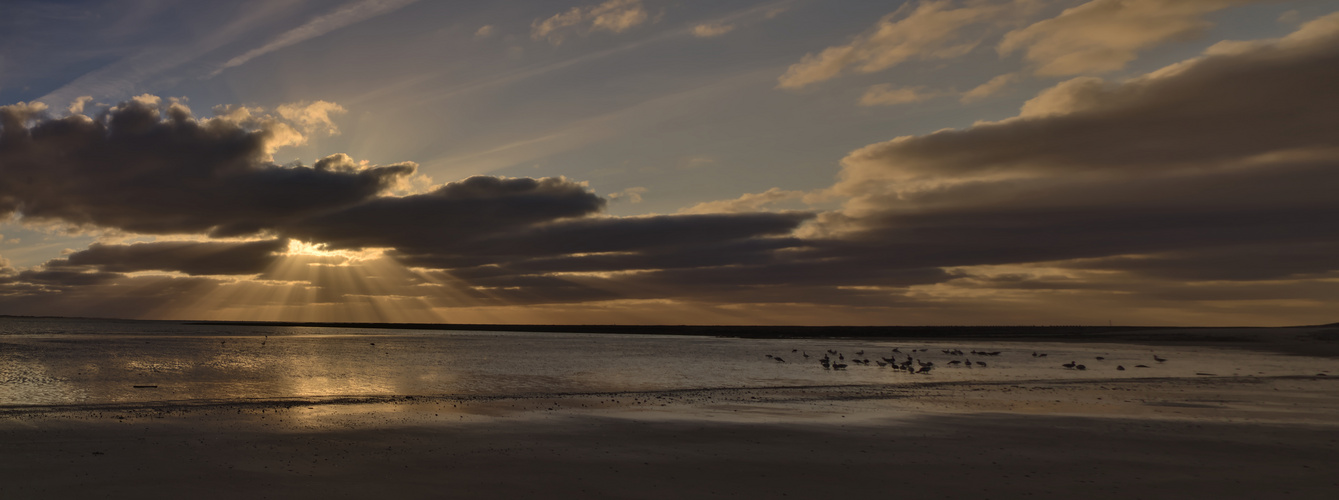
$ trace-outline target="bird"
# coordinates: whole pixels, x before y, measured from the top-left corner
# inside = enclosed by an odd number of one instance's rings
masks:
[[[962,363],[962,361],[957,360],[953,360],[948,362],[949,365],[957,365]]]
[[[1148,368],[1148,366],[1146,365],[1141,364],[1139,365],[1135,365],[1135,367],[1140,368]]]
[[[1066,368],[1074,368],[1078,365],[1073,361],[1070,362],[1062,365]]]
[[[834,350],[830,350],[830,349],[826,351],[830,354],[836,354],[838,353]]]
[[[1161,363],[1166,361],[1166,359],[1160,357],[1155,354],[1153,357],[1154,360]]]
[[[1075,366],[1075,368],[1079,370],[1086,370],[1086,369],[1085,365],[1080,364]]]
[[[784,363],[786,361],[780,357],[773,357],[774,360],[780,363]]]
[[[848,364],[838,363],[834,363],[832,366],[833,369],[835,369],[839,370],[847,368]]]
[[[838,353],[838,359],[840,360],[844,360],[844,355]]]
[[[986,367],[988,365],[984,362],[981,362],[980,361],[976,362],[977,365],[982,367]]]
[[[885,367],[889,364],[888,363],[881,361],[875,361],[876,364],[880,367]]]
[[[1098,356],[1094,359],[1099,360],[1104,360],[1105,358],[1101,356]]]
[[[798,349],[792,349],[792,353],[800,352],[798,350]]]
[[[1045,357],[1048,355],[1045,353],[1042,353],[1038,354],[1038,357]]]
[[[811,357],[806,353],[808,352],[802,352],[803,357],[807,359],[807,358]]]
[[[1119,371],[1125,371],[1125,368],[1122,366],[1124,365],[1118,365],[1116,369]]]
[[[855,354],[858,355],[863,355],[865,351],[862,349],[863,350],[856,351]]]
[[[932,370],[932,366],[923,366],[923,367],[919,369],[916,373],[927,373],[931,371]]]
[[[899,353],[901,353],[902,352],[898,349],[900,348],[894,348],[893,347],[892,352]]]

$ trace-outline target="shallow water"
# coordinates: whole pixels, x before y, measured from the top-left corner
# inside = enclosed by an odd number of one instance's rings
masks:
[[[1203,347],[1156,347],[1114,344],[931,341],[791,340],[601,334],[379,330],[375,329],[189,325],[181,323],[30,319],[0,319],[0,405],[20,405],[401,395],[509,395],[717,388],[944,382],[949,381],[1004,381],[1167,377],[1312,375],[1339,371],[1335,360]],[[935,363],[933,372],[915,375],[874,365],[880,357],[908,358]],[[871,359],[870,367],[852,363],[843,371],[824,369],[817,360],[830,349],[851,357]],[[970,369],[946,364],[963,358],[987,363]],[[1087,366],[1083,371],[1061,367],[1070,360]],[[940,351],[957,348],[969,353],[958,357]],[[1001,351],[998,356],[971,355],[971,351]],[[782,357],[785,363],[766,358],[767,354]],[[1154,353],[1168,360],[1160,364],[1153,359]]]

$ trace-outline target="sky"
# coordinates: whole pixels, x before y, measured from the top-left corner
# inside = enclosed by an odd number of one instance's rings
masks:
[[[50,1],[0,1],[0,314],[169,319],[487,323],[914,325],[1303,325],[1339,322],[1339,6],[1332,1],[1174,0],[560,0],[499,2],[402,0]]]

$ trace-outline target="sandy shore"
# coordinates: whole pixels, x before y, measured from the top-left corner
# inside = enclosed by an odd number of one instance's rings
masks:
[[[5,409],[0,416],[0,498],[704,498],[770,498],[867,495],[921,498],[1339,498],[1339,381],[1334,377],[1212,377],[1208,378],[849,386],[455,398],[437,397],[200,402]]]

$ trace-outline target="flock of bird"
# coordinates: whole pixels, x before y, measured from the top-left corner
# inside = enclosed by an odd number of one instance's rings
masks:
[[[893,348],[890,358],[879,356],[874,362],[879,368],[889,368],[910,373],[923,374],[928,373],[936,367],[935,362],[919,359],[914,354],[918,352],[928,352],[930,348],[911,349],[908,353],[904,353],[898,348]],[[847,362],[859,365],[870,366],[871,360],[865,357],[865,350],[855,351],[855,355],[848,361],[843,353],[829,349],[818,361],[825,370],[844,370],[849,366]],[[964,356],[999,356],[1003,351],[985,351],[971,350],[968,354],[958,349],[940,349],[943,354],[951,356],[962,356],[964,359],[952,359],[945,364],[950,366],[971,368],[976,367],[985,368],[989,366],[985,361],[974,361]],[[1060,366],[1073,370],[1087,370],[1086,365],[1071,361]],[[765,357],[779,363],[787,363],[782,357],[767,353]],[[812,358],[806,351],[792,349],[792,354],[798,354],[806,360]],[[1159,364],[1168,360],[1155,354],[1152,358]],[[1035,358],[1046,357],[1046,353],[1034,352],[1030,355]],[[1124,365],[1117,365],[1115,369],[1119,371],[1126,371]],[[1105,360],[1104,356],[1096,356],[1094,360],[1101,361]],[[1148,368],[1148,365],[1140,364],[1135,368]],[[899,360],[898,355],[906,355],[905,359]],[[831,355],[837,356],[834,360]]]

